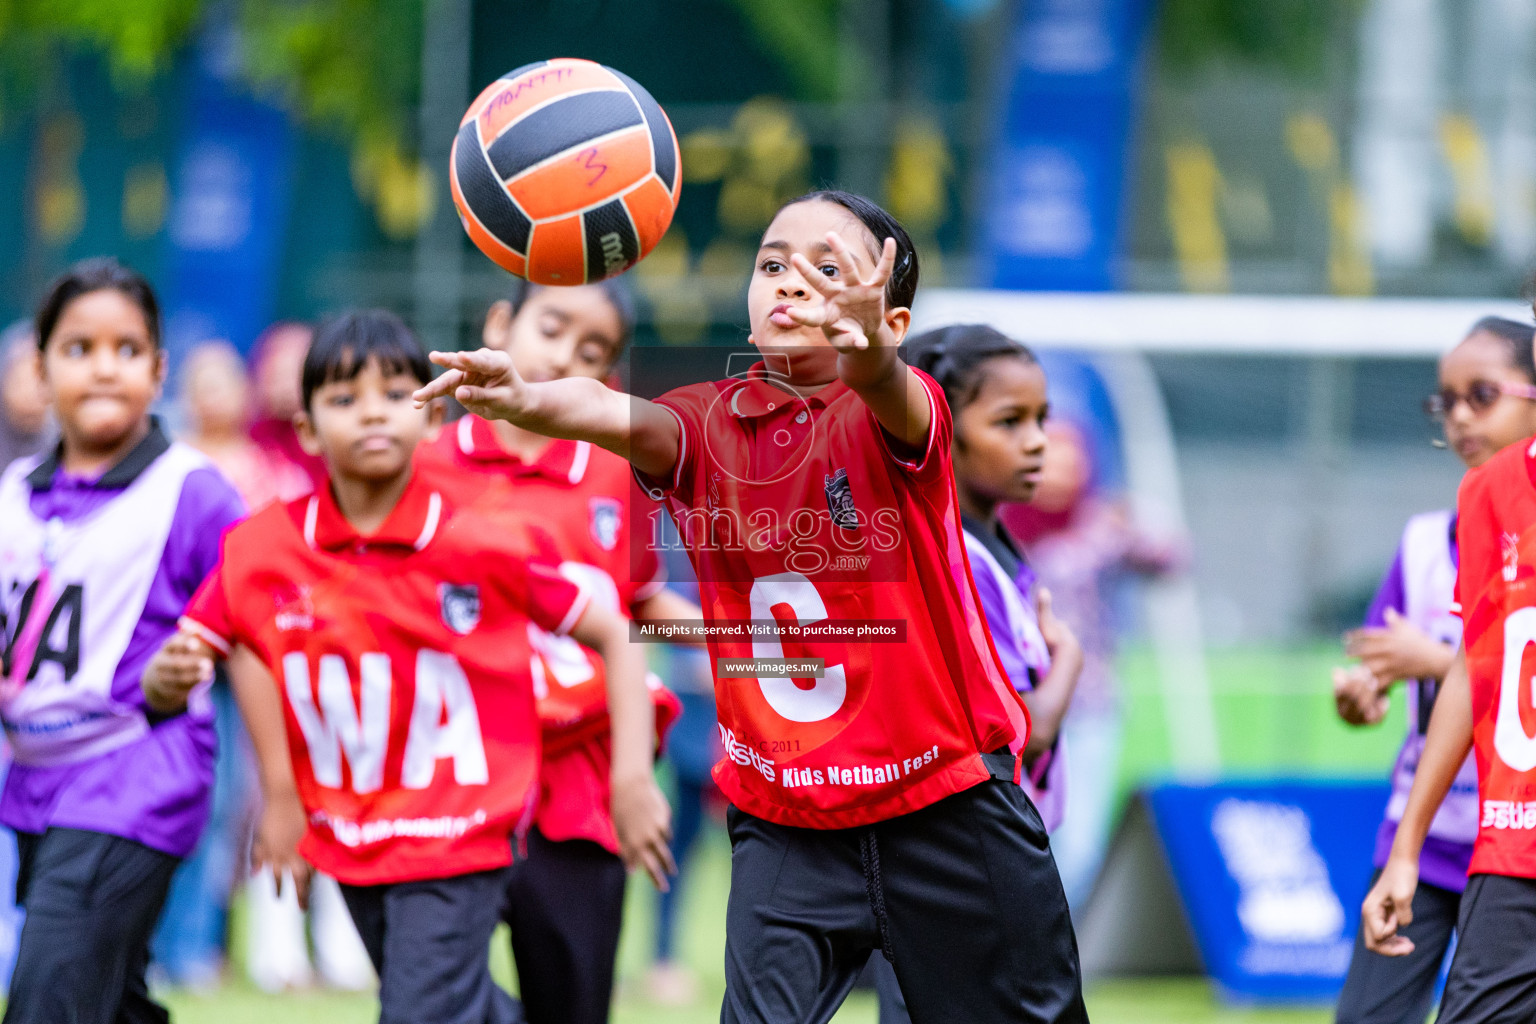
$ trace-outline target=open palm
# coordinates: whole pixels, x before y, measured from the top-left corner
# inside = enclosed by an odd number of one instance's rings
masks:
[[[786,312],[801,325],[819,327],[834,348],[841,352],[864,350],[878,344],[880,332],[886,321],[885,288],[894,267],[896,248],[894,239],[886,238],[879,262],[867,276],[861,274],[846,244],[835,231],[826,236],[839,270],[837,277],[828,277],[797,252],[790,261],[808,284],[823,297],[823,304],[818,308],[792,307]]]

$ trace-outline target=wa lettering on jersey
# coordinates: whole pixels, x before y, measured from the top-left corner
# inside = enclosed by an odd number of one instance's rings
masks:
[[[0,517],[5,535],[0,543],[0,718],[18,763],[47,767],[95,758],[146,735],[150,727],[140,707],[112,698],[113,681],[145,606],[188,473],[210,466],[204,457],[183,445],[172,445],[100,512],[67,523],[58,519],[41,520],[31,513],[26,475],[36,460],[17,461],[0,479]]]
[[[751,637],[710,637],[724,757],[714,776],[728,798],[747,812],[781,824],[821,828],[854,827],[913,811],[989,778],[979,754],[1024,743],[1027,715],[997,659],[979,607],[962,536],[950,457],[951,422],[941,390],[919,372],[929,398],[932,424],[924,451],[897,452],[865,404],[839,381],[804,399],[772,383],[760,365],[745,377],[684,387],[657,400],[677,418],[681,433],[680,458],[670,481],[636,477],[655,499],[665,501],[694,564],[707,619],[770,622],[800,630],[825,622],[904,621],[901,642],[791,637],[747,630]],[[721,661],[821,660],[820,676],[725,676]]]
[[[188,607],[186,624],[217,646],[246,645],[268,665],[281,691],[296,778],[311,824],[300,851],[318,868],[350,884],[376,884],[465,873],[506,865],[511,857],[508,837],[526,825],[534,804],[540,747],[527,640],[530,623],[556,634],[568,632],[590,600],[586,591],[538,557],[548,552],[547,542],[518,518],[456,509],[418,475],[378,534],[359,538],[337,509],[328,489],[286,506],[273,506],[229,533],[220,565]]]
[[[1458,500],[1460,568],[1455,590],[1462,613],[1472,704],[1474,751],[1477,761],[1481,814],[1469,872],[1536,878],[1536,817],[1528,809],[1536,803],[1536,626],[1536,457],[1522,445],[1514,445],[1465,477]]]
[[[627,615],[631,606],[658,591],[665,581],[656,553],[631,542],[627,506],[633,491],[628,462],[587,442],[554,440],[530,461],[503,448],[489,421],[466,415],[423,450],[422,462],[438,472],[435,484],[464,501],[535,517],[551,541],[560,573],[586,587],[599,605]],[[607,684],[602,658],[573,640],[529,623],[530,660],[544,745],[540,799],[536,826],[550,840],[590,840],[618,854],[617,835],[610,817]],[[681,706],[655,676],[649,676],[659,743]]]
[[[423,461],[434,474],[434,483],[462,503],[535,516],[552,543],[561,573],[588,589],[595,601],[625,615],[631,605],[659,591],[665,580],[656,552],[631,542],[626,506],[633,490],[627,462],[587,442],[555,440],[531,463],[504,450],[489,422],[472,415],[459,419],[425,450]],[[553,756],[606,736],[608,729],[606,682],[601,658],[569,637],[557,636],[530,623],[531,664],[547,755]],[[659,723],[669,722],[677,713],[677,701],[653,678]]]

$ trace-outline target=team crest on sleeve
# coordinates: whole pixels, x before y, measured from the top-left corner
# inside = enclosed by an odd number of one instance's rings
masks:
[[[478,625],[481,615],[481,600],[477,585],[455,585],[439,583],[441,617],[444,625],[459,635],[468,635]]]
[[[1507,582],[1514,582],[1518,576],[1519,566],[1519,534],[1503,532],[1501,536],[1502,562],[1502,577]]]
[[[830,516],[834,524],[846,530],[858,530],[857,513],[846,468],[839,468],[832,474],[825,476],[825,489]]]
[[[612,498],[597,497],[589,499],[589,528],[592,539],[605,551],[613,551],[617,544],[621,520],[622,508],[620,502]]]

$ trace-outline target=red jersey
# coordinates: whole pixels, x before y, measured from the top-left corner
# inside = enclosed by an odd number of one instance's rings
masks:
[[[192,600],[183,622],[220,650],[245,644],[270,668],[283,696],[289,747],[300,797],[311,819],[300,851],[316,868],[349,884],[366,885],[454,875],[505,866],[511,859],[509,836],[526,825],[535,798],[540,742],[528,663],[527,623],[562,634],[577,621],[590,598],[550,565],[529,560],[549,547],[516,519],[459,511],[418,472],[377,534],[362,538],[340,512],[328,488],[286,505],[274,505],[228,532],[219,565]]]
[[[728,799],[750,813],[784,825],[823,828],[854,827],[914,811],[989,778],[979,754],[1024,744],[1028,715],[996,659],[970,576],[951,466],[952,423],[941,388],[919,372],[930,403],[932,425],[922,452],[898,452],[866,404],[839,380],[804,400],[767,381],[761,363],[747,377],[679,388],[657,400],[677,417],[681,430],[679,461],[669,482],[640,481],[666,500],[696,569],[705,613],[711,624],[730,630],[710,637],[724,757],[713,774]],[[821,674],[791,678],[757,671],[761,659],[822,659]]]
[[[1458,500],[1459,571],[1455,593],[1464,623],[1464,642],[1471,694],[1474,750],[1478,771],[1481,814],[1469,872],[1536,878],[1536,707],[1532,681],[1536,671],[1536,493],[1536,447],[1516,443],[1464,477]]]
[[[649,545],[631,545],[629,505],[634,489],[627,461],[588,442],[554,440],[530,463],[502,447],[490,422],[470,414],[452,424],[418,457],[438,485],[478,506],[522,512],[552,538],[562,574],[582,583],[602,605],[622,614],[663,587],[664,577],[657,554]],[[550,839],[589,839],[617,853],[618,843],[609,812],[610,764],[605,672],[601,658],[569,637],[553,635],[530,622],[531,666],[545,746],[537,826]],[[681,707],[653,676],[658,735],[662,735]]]

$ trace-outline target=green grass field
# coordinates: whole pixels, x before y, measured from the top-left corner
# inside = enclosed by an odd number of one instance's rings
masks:
[[[1383,725],[1360,731],[1344,726],[1333,714],[1327,674],[1337,651],[1331,644],[1283,651],[1215,651],[1209,658],[1224,772],[1234,776],[1310,776],[1381,777],[1387,770],[1403,733],[1401,701]],[[614,1015],[615,1024],[704,1024],[718,1020],[722,984],[723,910],[728,884],[728,847],[721,828],[709,830],[683,897],[681,956],[698,976],[701,995],[694,1005],[681,1008],[655,1006],[644,1000],[641,983],[649,958],[653,898],[646,885],[632,884],[621,953],[620,988]],[[1098,982],[1089,986],[1088,1005],[1095,1024],[1323,1024],[1333,1018],[1329,1007],[1262,1009],[1221,1005],[1204,979],[1190,978]],[[179,1024],[365,1024],[377,1018],[372,996],[302,993],[266,997],[236,980],[215,995],[166,994]],[[1133,651],[1125,660],[1127,725],[1122,775],[1127,788],[1168,775],[1169,748],[1164,711],[1147,656]],[[836,1019],[837,1024],[874,1024],[876,1014],[872,994],[856,992]],[[514,984],[504,936],[498,936],[494,954],[496,973],[506,985]]]

